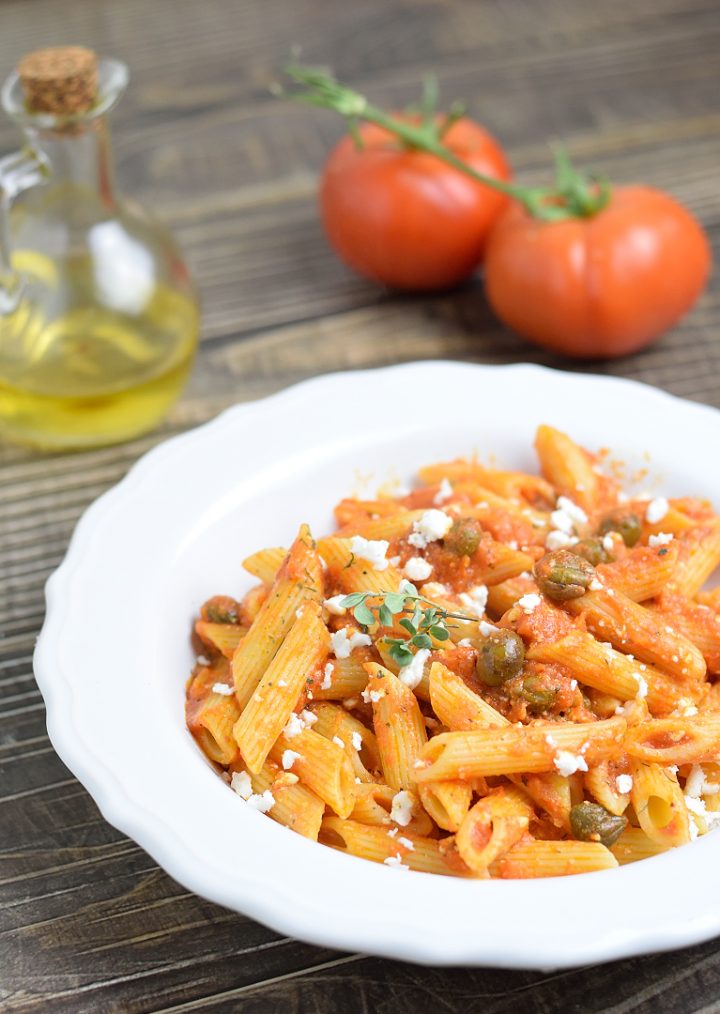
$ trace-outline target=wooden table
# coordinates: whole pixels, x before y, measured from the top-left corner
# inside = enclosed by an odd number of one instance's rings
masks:
[[[199,899],[172,881],[142,850],[103,821],[90,797],[61,764],[46,738],[43,704],[32,677],[31,652],[43,618],[43,583],[63,556],[75,522],[88,504],[117,481],[143,452],[164,438],[206,420],[234,401],[252,399],[315,373],[435,357],[496,363],[527,360],[639,378],[680,395],[720,406],[720,274],[691,317],[649,352],[606,365],[569,364],[529,348],[493,320],[477,285],[438,297],[398,298],[350,275],[334,258],[323,240],[314,201],[318,169],[342,125],[329,114],[286,105],[268,94],[275,72],[297,42],[306,62],[331,62],[341,76],[387,104],[403,104],[416,97],[422,74],[435,68],[447,98],[458,96],[505,141],[520,178],[531,183],[547,179],[548,141],[564,138],[575,158],[621,182],[641,179],[670,189],[693,209],[716,239],[720,230],[719,9],[705,0],[439,2],[280,0],[7,0],[0,5],[0,69],[4,75],[23,52],[41,45],[77,41],[128,60],[133,82],[114,119],[119,181],[170,223],[187,251],[205,306],[202,350],[189,388],[161,431],[122,447],[53,457],[6,446],[0,456],[0,1011],[202,1011],[203,1010],[358,1012],[476,1011],[679,1012],[720,1010],[720,949],[715,941],[689,950],[556,974],[428,969],[307,946]],[[17,145],[14,128],[0,124],[0,151]]]

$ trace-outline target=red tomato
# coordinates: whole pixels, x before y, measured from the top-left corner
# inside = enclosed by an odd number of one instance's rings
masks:
[[[358,273],[392,287],[411,290],[443,289],[468,278],[481,260],[490,227],[507,204],[507,198],[463,174],[431,154],[405,148],[392,134],[380,127],[366,122],[358,128],[364,146],[360,150],[348,135],[331,152],[324,169],[320,197],[323,222],[330,243],[342,259]],[[460,119],[449,128],[442,142],[476,171],[503,180],[509,179],[509,168],[502,150],[488,132],[468,119]]]
[[[615,187],[607,206],[592,217],[549,222],[533,218],[518,204],[514,204],[499,218],[488,244],[485,266],[486,293],[493,310],[504,323],[537,345],[574,357],[610,357],[632,353],[650,343],[677,322],[694,304],[707,282],[711,259],[708,238],[694,217],[670,195],[646,186]]]

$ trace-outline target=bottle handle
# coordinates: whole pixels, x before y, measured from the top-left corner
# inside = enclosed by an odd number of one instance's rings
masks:
[[[29,147],[0,159],[0,317],[12,313],[17,307],[23,295],[23,278],[12,267],[12,253],[10,240],[9,213],[11,204],[20,193],[31,187],[45,182],[49,174],[49,163],[42,155]]]

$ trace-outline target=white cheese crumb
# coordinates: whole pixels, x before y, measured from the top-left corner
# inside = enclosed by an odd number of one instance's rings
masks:
[[[196,660],[197,664],[204,666],[208,666],[211,664],[210,660],[205,655],[201,654],[201,655],[197,656]]]
[[[704,787],[706,779],[704,771],[700,765],[694,764],[691,768],[690,772],[687,777],[684,791],[686,796],[697,798],[703,794]]]
[[[406,837],[402,836],[397,838],[398,843],[403,845],[407,849],[414,852],[414,843]]]
[[[468,638],[464,638],[457,642],[457,647],[473,647],[472,641]]]
[[[565,777],[569,777],[579,771],[588,772],[588,766],[584,757],[577,755],[565,750],[559,750],[554,758],[554,765],[559,774]]]
[[[603,536],[602,542],[603,548],[607,553],[612,553],[614,550],[614,541],[612,536],[609,532]]]
[[[279,679],[277,683],[277,686],[282,687],[287,687],[288,685],[287,681],[283,679]]]
[[[351,552],[357,557],[369,561],[376,571],[382,571],[388,568],[388,562],[386,555],[389,545],[388,540],[369,540],[357,535],[352,537],[350,547]]]
[[[234,691],[234,687],[224,683],[219,682],[212,685],[212,691],[217,694],[224,696],[229,696],[233,695]]]
[[[341,616],[347,614],[347,609],[340,604],[346,596],[343,594],[339,594],[327,599],[323,602],[323,606],[330,615]]]
[[[575,524],[585,524],[588,520],[588,516],[582,508],[567,497],[561,495],[557,501],[556,507],[572,520]],[[580,490],[580,486],[576,487]]]
[[[682,715],[684,717],[693,717],[698,714],[698,708],[694,705],[689,705],[683,710]]]
[[[648,693],[648,684],[644,677],[638,673],[632,673],[633,678],[637,681],[638,685],[638,691],[637,689],[636,699],[643,699],[647,697]]]
[[[399,853],[394,856],[389,856],[384,860],[384,864],[396,869],[409,870],[410,867],[402,862],[402,858]]]
[[[348,628],[344,628],[333,633],[330,638],[331,647],[337,659],[341,659],[348,658],[354,649],[361,646],[368,646],[372,644],[372,640],[370,636],[359,631]],[[352,633],[348,637],[347,629],[351,629]]]
[[[396,567],[399,565],[401,557],[398,555],[388,558],[388,562],[389,562],[391,566]]]
[[[545,737],[545,742],[553,749],[557,747],[557,742],[552,735],[548,733]]]
[[[500,628],[493,624],[484,620],[480,620],[478,627],[480,632],[482,636],[487,637],[491,634],[498,631]]]
[[[269,812],[275,804],[275,799],[270,790],[266,790],[261,794],[252,794],[247,800],[247,805],[255,809],[264,814]]]
[[[597,591],[602,589],[603,587],[602,583],[596,578],[593,578],[589,586],[589,590]]]
[[[648,523],[653,524],[659,523],[666,515],[669,509],[669,505],[668,500],[664,497],[657,497],[650,501],[646,509],[645,517]]]
[[[442,478],[439,489],[433,500],[434,505],[439,505],[451,498],[453,494],[453,490],[452,486],[447,478]]]
[[[397,835],[399,831],[399,827],[394,827],[386,832],[389,837],[393,838]]]
[[[323,679],[320,685],[320,689],[326,691],[332,688],[332,679],[334,672],[334,667],[332,663],[328,662],[325,667]]]
[[[432,572],[433,568],[432,564],[417,555],[407,560],[402,572],[412,581],[423,581],[427,579]]]
[[[412,819],[413,806],[415,801],[413,795],[406,790],[401,790],[393,796],[390,817],[392,821],[402,826],[407,826]]]
[[[363,746],[363,741],[362,736],[358,731],[353,731],[351,735],[351,739],[352,747],[357,751],[361,750]]]
[[[654,547],[666,545],[673,541],[674,535],[671,533],[658,532],[660,533],[650,535],[648,539],[648,544],[650,547]]]
[[[579,541],[577,537],[558,530],[551,530],[546,537],[545,544],[546,548],[552,551],[560,549],[568,546],[573,545]]]
[[[460,600],[467,610],[475,615],[482,617],[486,608],[488,596],[488,590],[487,586],[481,584],[470,588],[467,592],[464,592],[459,595]]]
[[[345,748],[345,743],[341,738],[337,736],[332,736],[332,742],[336,745],[343,749]]]
[[[616,787],[619,794],[624,795],[629,794],[633,786],[633,779],[631,775],[627,774],[622,774],[616,777]]]
[[[299,753],[290,749],[286,749],[282,755],[281,762],[284,770],[290,770],[296,760],[300,759],[302,755]]]
[[[438,509],[429,509],[421,517],[413,523],[413,532],[408,538],[408,542],[418,548],[425,548],[429,542],[436,541],[443,538],[448,532],[452,526],[454,520],[449,515]]]
[[[366,689],[361,692],[361,697],[366,704],[373,703],[377,703],[385,696],[385,692],[382,690],[368,690]]]
[[[252,795],[252,784],[249,774],[245,771],[237,771],[232,774],[230,785],[232,789],[242,798],[246,800]]]
[[[541,603],[541,596],[536,593],[527,593],[517,600],[516,605],[523,609],[523,610],[529,616]]]
[[[317,721],[317,716],[306,709],[297,714],[292,712],[283,731],[285,738],[293,738],[301,733],[306,729],[311,728]]]
[[[430,649],[423,648],[417,651],[410,663],[400,669],[398,677],[402,683],[412,690],[420,683],[423,677],[424,666],[430,654]]]

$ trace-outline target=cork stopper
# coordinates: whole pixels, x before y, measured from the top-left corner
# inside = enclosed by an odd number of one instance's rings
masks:
[[[45,112],[67,116],[80,114],[91,108],[96,100],[98,77],[98,67],[96,54],[87,48],[76,46],[41,48],[22,57],[17,69],[21,80],[28,109],[34,112]]]

